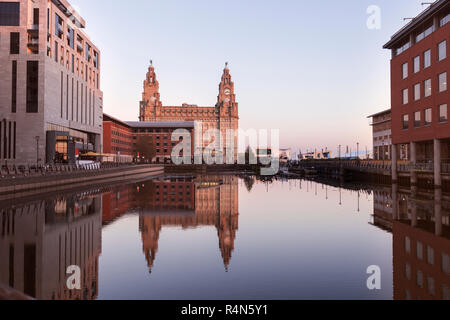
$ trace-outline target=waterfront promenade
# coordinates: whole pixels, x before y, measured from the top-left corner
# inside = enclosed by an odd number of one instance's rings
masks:
[[[48,191],[59,191],[71,188],[115,181],[145,177],[154,177],[164,174],[164,167],[160,165],[151,165],[147,164],[143,165],[123,164],[103,164],[98,167],[86,167],[78,168],[75,166],[57,166],[43,167],[25,172],[9,171],[8,175],[3,175],[3,170],[0,182],[0,201],[12,197],[22,197],[39,192]]]

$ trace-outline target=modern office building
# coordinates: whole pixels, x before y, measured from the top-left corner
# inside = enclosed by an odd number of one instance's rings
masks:
[[[6,1],[0,0],[0,67],[2,71],[0,86],[0,158],[9,164],[58,163],[75,163],[76,155],[91,151],[102,152],[102,92],[100,88],[100,51],[83,31],[86,23],[66,0],[34,0]]]
[[[372,119],[371,123],[373,134],[373,150],[374,160],[391,160],[391,143],[392,139],[391,120],[391,110],[390,109],[374,114],[368,117]]]
[[[409,149],[408,156],[414,171],[416,163],[427,163],[434,173],[434,184],[439,188],[442,184],[441,165],[450,158],[450,125],[448,121],[448,106],[450,98],[448,87],[448,74],[450,67],[449,51],[450,41],[450,0],[440,0],[435,2],[400,30],[394,34],[389,42],[383,47],[392,51],[391,70],[392,160],[393,181],[397,181],[397,161],[400,155],[399,151],[402,147]]]

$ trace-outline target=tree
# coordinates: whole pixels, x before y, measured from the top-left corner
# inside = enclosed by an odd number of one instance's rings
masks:
[[[135,150],[138,157],[138,159],[143,159],[147,162],[151,162],[152,160],[156,155],[156,150],[153,142],[151,137],[149,136],[139,136],[137,140],[136,146],[136,150]]]

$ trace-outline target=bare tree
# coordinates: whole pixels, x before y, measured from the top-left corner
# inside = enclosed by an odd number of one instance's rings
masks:
[[[151,137],[147,136],[140,136],[137,138],[136,149],[136,153],[139,159],[137,160],[142,159],[146,162],[151,162],[152,160],[156,155],[156,149]]]

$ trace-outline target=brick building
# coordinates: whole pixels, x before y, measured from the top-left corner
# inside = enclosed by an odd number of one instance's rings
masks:
[[[102,93],[100,89],[100,51],[83,31],[86,23],[66,0],[23,0],[11,2],[0,0],[0,67],[2,71],[2,79],[0,86],[0,157],[12,164],[49,163],[75,163],[75,154],[90,151],[101,152],[102,120]]]
[[[135,159],[146,160],[150,159],[143,159],[138,150],[137,145],[140,138],[144,137],[148,137],[151,144],[155,152],[152,162],[161,163],[169,163],[171,160],[172,149],[179,143],[176,141],[172,141],[172,134],[175,130],[184,129],[190,133],[191,141],[190,145],[191,155],[194,153],[194,122],[145,122],[141,121],[137,122],[124,122],[104,113],[103,137],[104,155],[114,155],[114,161],[132,162]]]
[[[153,64],[151,64],[148,70],[144,84],[144,89],[140,106],[140,113],[139,117],[140,121],[152,122],[167,121],[173,122],[186,121],[196,121],[196,134],[201,134],[210,129],[219,129],[222,136],[224,145],[227,138],[227,129],[237,130],[239,121],[238,106],[234,89],[234,84],[231,79],[229,68],[226,63],[219,86],[219,93],[216,105],[207,107],[200,107],[196,105],[184,104],[181,106],[164,106],[160,100],[159,85]],[[238,140],[237,135],[229,138],[234,144],[234,154],[237,155],[237,147]],[[210,143],[211,140],[205,139],[198,145],[204,147]],[[225,149],[223,154],[226,155]],[[198,125],[201,125],[201,130]]]
[[[391,144],[392,138],[391,123],[391,110],[389,109],[367,117],[373,119],[371,124],[373,133],[373,148],[374,160],[391,160]]]
[[[442,184],[441,165],[450,158],[450,125],[448,121],[448,105],[449,101],[448,78],[448,73],[450,65],[449,53],[450,37],[450,0],[440,0],[436,1],[404,27],[392,36],[391,40],[383,48],[392,50],[391,71],[391,86],[392,144],[393,180],[397,181],[397,162],[402,148],[408,150],[407,155],[412,165],[412,184],[416,183],[414,172],[416,165],[426,163],[434,172],[434,184],[439,188]]]

